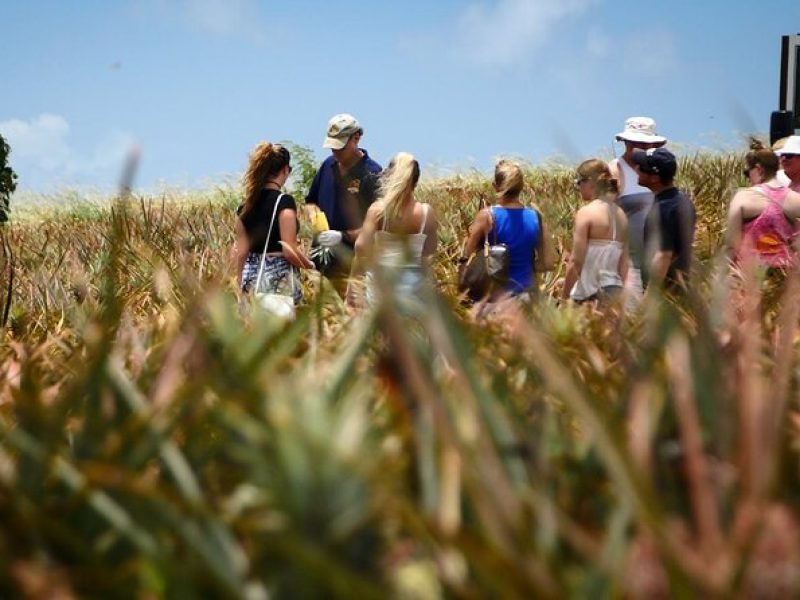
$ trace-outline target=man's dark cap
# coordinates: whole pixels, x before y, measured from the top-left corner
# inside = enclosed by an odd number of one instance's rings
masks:
[[[638,149],[634,150],[632,157],[633,162],[639,167],[642,172],[659,175],[662,180],[669,180],[673,179],[677,171],[677,161],[675,155],[665,148],[661,147],[646,150]]]

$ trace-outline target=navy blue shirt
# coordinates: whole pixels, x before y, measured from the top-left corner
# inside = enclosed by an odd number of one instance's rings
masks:
[[[666,287],[674,289],[688,276],[691,264],[696,217],[695,207],[688,196],[673,186],[655,195],[654,203],[649,212],[645,222],[644,235],[647,263],[642,275],[646,286],[650,268],[655,251],[668,251],[673,255],[664,282]]]
[[[370,158],[365,150],[361,149],[364,156],[342,176],[333,155],[325,159],[316,174],[306,198],[307,203],[318,205],[327,218],[330,229],[340,231],[360,228],[367,211],[375,198],[378,175],[382,168],[378,163]]]

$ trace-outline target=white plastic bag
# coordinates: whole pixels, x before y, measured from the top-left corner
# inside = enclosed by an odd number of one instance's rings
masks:
[[[255,302],[265,311],[283,320],[289,321],[294,320],[296,313],[293,297],[281,294],[270,292],[257,292],[255,295]]]

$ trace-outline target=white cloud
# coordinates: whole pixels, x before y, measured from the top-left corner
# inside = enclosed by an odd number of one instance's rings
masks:
[[[463,56],[478,64],[485,66],[507,66],[527,60],[543,47],[551,37],[558,34],[559,24],[563,21],[581,14],[602,0],[500,0],[489,5],[474,2],[467,7],[458,20],[457,51]]]
[[[13,119],[0,122],[0,132],[6,139],[11,149],[9,162],[20,177],[20,187],[39,189],[54,185],[93,182],[113,183],[120,174],[125,157],[135,145],[134,136],[126,132],[112,131],[105,133],[88,152],[77,151],[70,143],[69,137],[71,128],[64,116],[46,113],[30,120]]]

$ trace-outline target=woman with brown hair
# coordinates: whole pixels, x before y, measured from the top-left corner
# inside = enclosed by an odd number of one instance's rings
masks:
[[[618,193],[617,180],[613,178],[606,163],[598,159],[589,159],[580,164],[577,170],[576,186],[585,205],[576,213],[572,250],[562,293],[564,298],[570,298],[577,302],[607,299],[621,293],[626,279],[629,264],[628,247],[628,221],[622,208],[615,203]]]
[[[792,191],[778,180],[779,159],[772,150],[766,148],[757,140],[751,140],[751,150],[744,157],[744,175],[752,186],[738,190],[732,199],[729,208],[727,242],[729,251],[737,262],[745,256],[754,256],[764,265],[770,267],[789,267],[795,259],[794,243],[798,232],[797,220],[800,216],[800,194]]]
[[[259,292],[271,292],[292,296],[296,305],[302,298],[302,292],[296,280],[296,268],[313,268],[313,264],[299,249],[297,243],[298,224],[296,203],[293,197],[281,191],[292,170],[290,152],[283,146],[262,141],[251,153],[248,168],[243,178],[244,201],[237,209],[233,256],[241,292],[248,293],[254,286],[263,261],[262,283]]]

